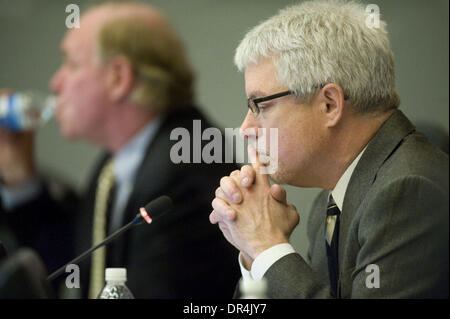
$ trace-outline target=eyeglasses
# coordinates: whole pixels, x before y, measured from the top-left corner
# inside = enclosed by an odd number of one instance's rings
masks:
[[[253,99],[255,98],[248,98],[247,101],[248,108],[255,114],[258,115],[263,107],[259,106],[258,103],[264,102],[278,98],[292,94],[295,94],[295,92],[291,90],[287,90],[289,91],[285,91],[271,95],[259,98]],[[327,84],[322,84],[320,85],[316,85],[312,88],[314,89],[321,89]],[[344,100],[348,100],[348,96],[344,94]]]
[[[259,98],[253,99],[255,98],[248,98],[247,100],[248,108],[255,114],[259,114],[262,107],[257,104],[263,102],[264,102],[278,98],[292,94],[296,94],[294,93],[296,92],[290,90],[286,91],[267,96]]]

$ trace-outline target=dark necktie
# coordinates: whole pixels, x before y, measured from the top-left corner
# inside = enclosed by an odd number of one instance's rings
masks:
[[[340,223],[340,211],[335,202],[332,196],[330,196],[327,208],[326,229],[326,240],[325,242],[327,254],[330,283],[334,297],[338,297],[338,280],[339,274],[338,251],[339,225]]]

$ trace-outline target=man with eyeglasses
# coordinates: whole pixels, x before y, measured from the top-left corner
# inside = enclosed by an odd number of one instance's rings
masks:
[[[395,88],[394,64],[384,21],[379,28],[367,28],[364,6],[353,2],[322,2],[305,2],[285,9],[248,32],[236,50],[235,63],[244,74],[249,109],[240,129],[249,141],[259,143],[263,138],[267,149],[248,147],[253,166],[247,165],[223,178],[213,200],[210,222],[219,226],[226,239],[240,251],[239,261],[243,278],[264,279],[268,281],[268,295],[272,298],[448,298],[448,217],[449,199],[448,156],[432,145],[420,134],[398,108],[400,101]],[[294,206],[286,200],[286,191],[278,184],[286,184],[302,187],[318,187],[323,189],[313,204],[308,222],[309,256],[300,256],[289,243],[289,237],[299,221],[299,216]],[[271,185],[267,174],[262,174],[265,165],[258,159],[273,153],[266,134],[259,134],[261,128],[276,128],[278,132],[278,170],[269,176],[276,184]],[[368,275],[377,270],[378,279],[375,284]]]

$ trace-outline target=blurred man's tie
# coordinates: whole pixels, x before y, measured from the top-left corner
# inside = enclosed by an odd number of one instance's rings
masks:
[[[93,225],[93,240],[92,244],[95,245],[105,239],[106,235],[106,224],[107,216],[106,216],[110,194],[114,184],[114,179],[113,162],[111,158],[106,163],[101,172],[98,179],[97,189],[95,203]],[[91,264],[89,295],[89,299],[96,299],[104,285],[104,276],[106,257],[106,247],[101,247],[94,252],[92,257]]]

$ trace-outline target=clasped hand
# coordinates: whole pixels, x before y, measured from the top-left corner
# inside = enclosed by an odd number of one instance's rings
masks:
[[[249,269],[254,259],[263,251],[275,245],[282,243],[287,243],[293,230],[299,222],[299,216],[294,205],[290,204],[286,199],[286,191],[278,184],[270,185],[268,174],[261,174],[259,169],[262,165],[254,148],[249,146],[248,152],[253,166],[245,165],[239,170],[235,170],[228,176],[222,178],[220,184],[215,193],[215,197],[212,203],[213,210],[210,216],[210,222],[218,225],[226,239],[241,252],[245,267]]]

